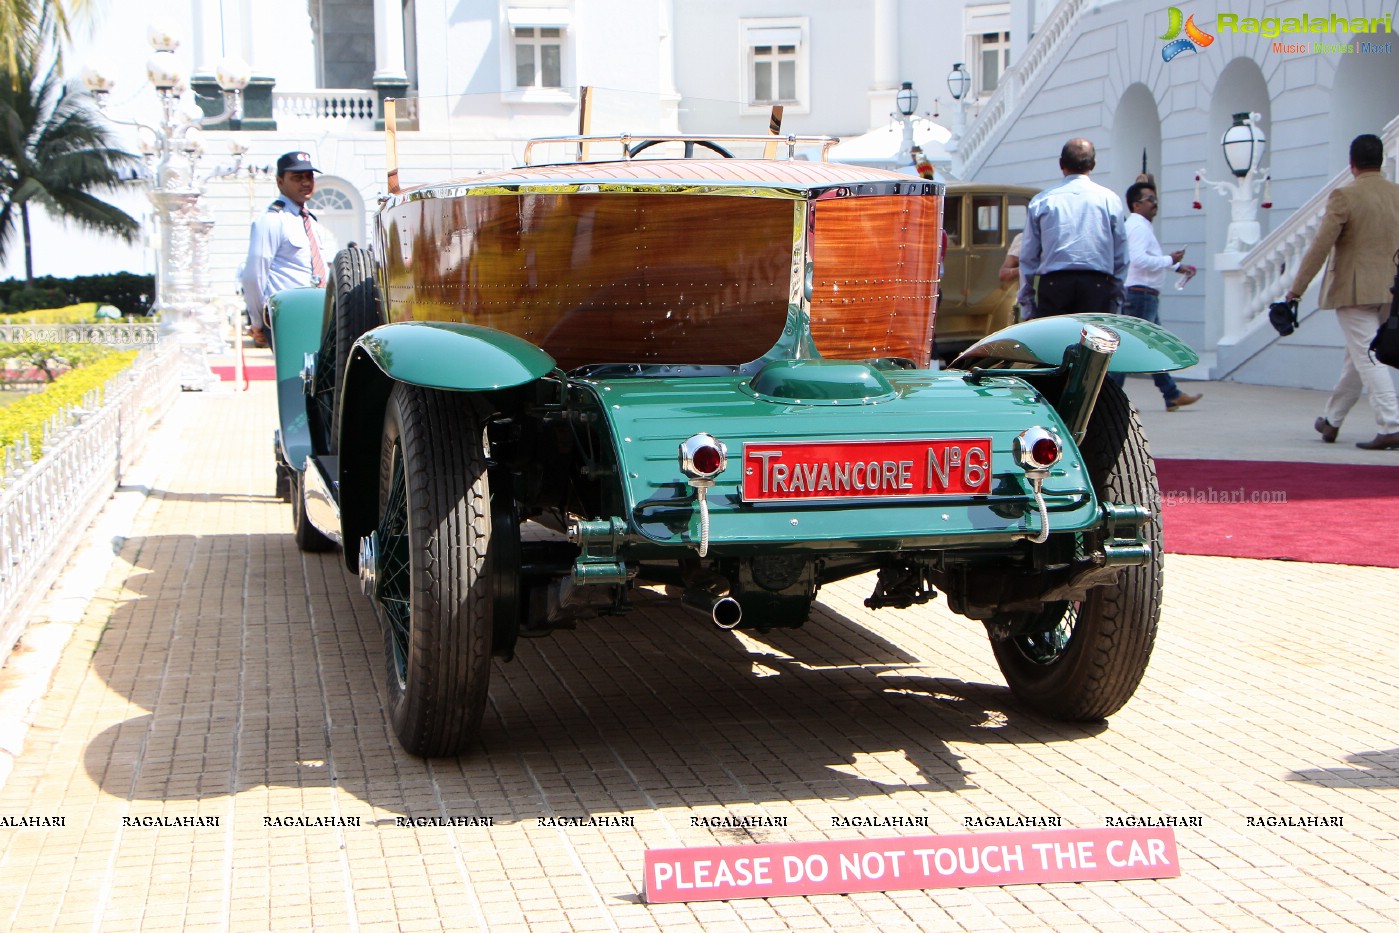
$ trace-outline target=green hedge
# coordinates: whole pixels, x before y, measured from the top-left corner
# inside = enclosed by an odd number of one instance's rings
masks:
[[[11,279],[0,282],[0,311],[11,313],[90,302],[115,305],[125,316],[148,316],[155,297],[154,276],[123,272],[102,275],[84,276],[64,279],[50,276],[38,277],[29,282],[19,279]]]
[[[131,366],[139,351],[115,351],[88,345],[61,344],[56,347],[80,347],[82,351],[102,350],[101,356],[60,376],[41,391],[28,396],[0,410],[0,456],[12,445],[19,443],[25,434],[29,435],[33,456],[37,459],[42,453],[43,425],[62,409],[80,404],[84,396],[95,389],[101,389],[111,378]],[[19,344],[0,345],[0,355],[8,356],[10,348]]]

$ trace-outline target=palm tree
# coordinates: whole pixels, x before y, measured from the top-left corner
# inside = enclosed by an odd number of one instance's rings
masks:
[[[91,0],[0,0],[0,70],[8,73],[11,90],[19,92],[21,65],[35,62],[51,37],[69,39],[71,22],[80,16],[88,14],[92,5]]]
[[[136,241],[140,228],[137,221],[117,207],[97,198],[92,192],[109,191],[134,182],[139,176],[140,159],[135,155],[119,148],[105,124],[91,109],[86,96],[61,84],[54,66],[38,81],[30,69],[22,65],[19,74],[21,91],[14,92],[8,75],[0,71],[0,261],[5,257],[18,220],[23,233],[26,279],[32,280],[32,246],[28,206],[33,201],[53,216],[73,221],[83,228],[114,235],[129,243]]]

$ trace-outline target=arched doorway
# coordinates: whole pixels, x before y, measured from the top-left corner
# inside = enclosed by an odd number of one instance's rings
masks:
[[[1381,135],[1386,124],[1396,116],[1396,103],[1399,99],[1399,54],[1354,54],[1331,57],[1337,63],[1331,89],[1327,173],[1331,175],[1348,167],[1349,143],[1355,136],[1366,133]],[[1382,45],[1394,41],[1391,35],[1370,34],[1355,37],[1352,42],[1356,44],[1367,42]],[[1394,159],[1394,153],[1386,153],[1387,158]]]
[[[1122,196],[1143,170],[1155,177],[1158,185],[1178,187],[1180,179],[1166,179],[1162,173],[1161,148],[1162,144],[1161,123],[1157,101],[1147,86],[1139,82],[1131,85],[1123,92],[1113,117],[1112,142],[1115,156],[1111,176],[1101,181]]]
[[[365,235],[363,202],[357,190],[346,181],[335,176],[323,176],[317,179],[316,191],[308,202],[308,207],[322,224],[335,236],[337,249],[346,247],[352,242],[363,246],[366,239]]]

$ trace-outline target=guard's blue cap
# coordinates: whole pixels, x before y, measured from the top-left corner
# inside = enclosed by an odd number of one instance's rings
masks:
[[[287,172],[305,171],[320,172],[312,163],[309,154],[303,151],[287,152],[277,160],[277,174],[280,175]]]

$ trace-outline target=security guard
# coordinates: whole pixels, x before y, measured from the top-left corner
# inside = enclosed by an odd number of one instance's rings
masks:
[[[327,280],[327,269],[335,249],[333,237],[304,206],[315,190],[317,172],[307,152],[289,152],[278,158],[276,180],[280,195],[252,224],[248,255],[241,276],[254,344],[267,347],[271,333],[263,320],[266,300],[279,291],[292,287],[323,286]]]

